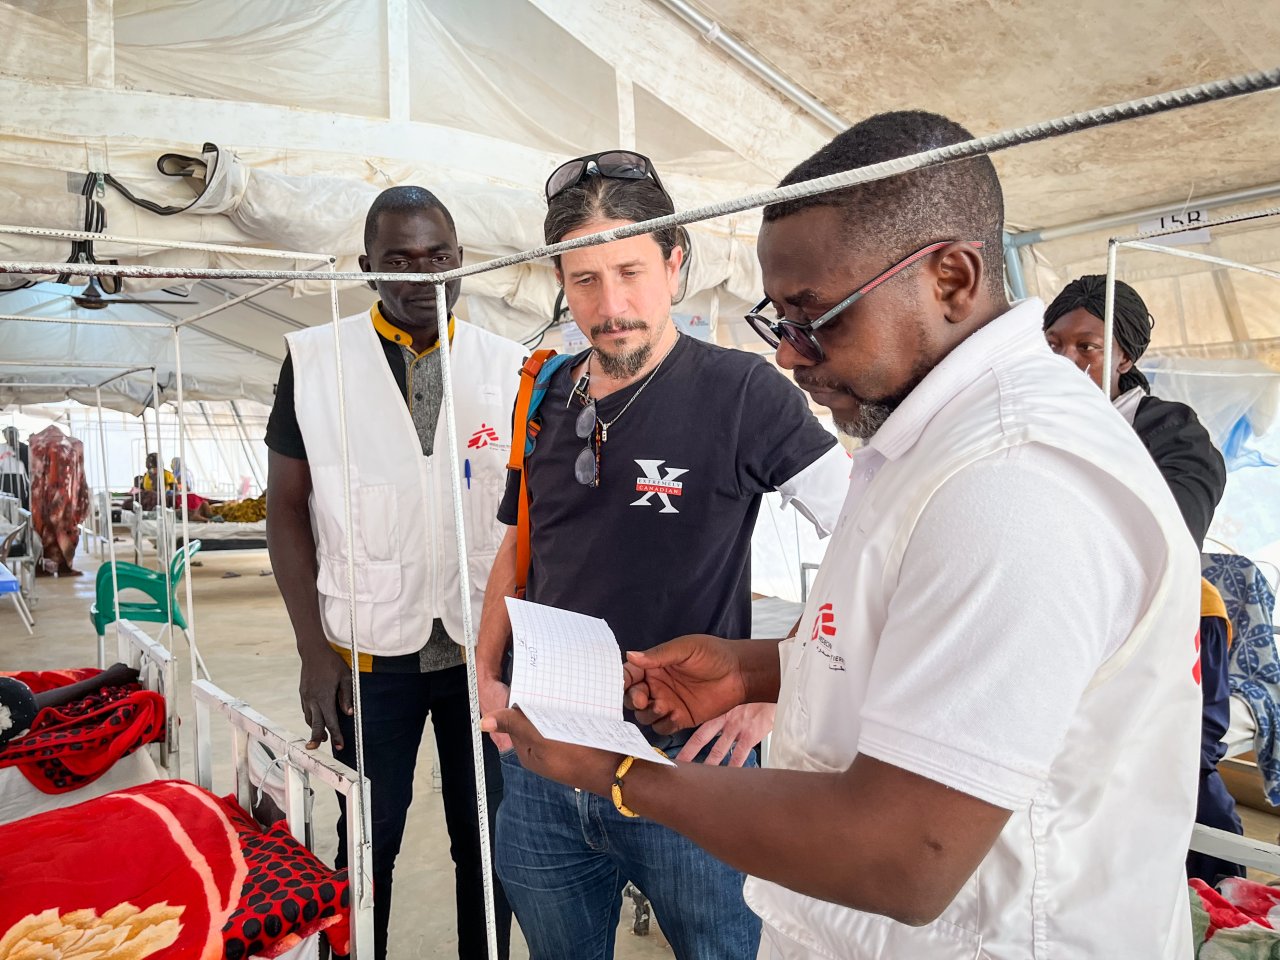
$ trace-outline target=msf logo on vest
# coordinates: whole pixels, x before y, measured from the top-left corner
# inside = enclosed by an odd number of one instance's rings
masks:
[[[844,658],[834,653],[834,642],[837,632],[837,628],[833,604],[825,603],[819,609],[814,619],[810,642],[814,644],[817,652],[827,659],[829,670],[843,672],[846,667]]]
[[[683,484],[677,478],[688,472],[688,468],[663,468],[664,460],[635,460],[644,475],[636,480],[636,490],[642,494],[631,506],[649,506],[655,494],[663,506],[659,513],[679,513],[678,509],[672,504],[671,498],[682,496]]]

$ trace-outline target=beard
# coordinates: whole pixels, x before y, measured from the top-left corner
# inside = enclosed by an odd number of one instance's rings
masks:
[[[591,326],[590,335],[595,356],[603,372],[612,379],[627,379],[635,376],[645,365],[652,355],[653,345],[650,340],[631,348],[612,353],[604,351],[594,342],[601,334],[625,331],[648,331],[649,324],[641,319],[612,318],[602,324]]]
[[[833,419],[837,429],[848,436],[865,441],[871,439],[885,423],[898,404],[875,402],[860,402],[856,418],[851,420]]]
[[[803,370],[796,371],[795,380],[799,386],[840,392],[856,401],[858,410],[852,419],[842,419],[836,416],[833,421],[838,430],[851,437],[865,441],[871,439],[883,426],[892,414],[922,381],[933,367],[922,362],[914,368],[906,386],[901,390],[890,395],[874,398],[864,398],[845,384],[806,375],[807,371]]]

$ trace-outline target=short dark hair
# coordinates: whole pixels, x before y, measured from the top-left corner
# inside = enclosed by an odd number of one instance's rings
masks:
[[[444,218],[456,238],[456,227],[451,213],[435,194],[423,187],[412,185],[390,187],[382,192],[375,198],[366,216],[364,235],[364,245],[366,255],[377,238],[378,223],[381,216],[386,213],[402,214],[416,212],[438,211]]]
[[[674,213],[674,203],[665,191],[651,179],[629,180],[608,178],[597,174],[589,176],[550,199],[544,223],[544,237],[548,244],[557,243],[568,233],[594,220],[612,220],[640,222]],[[651,234],[662,249],[664,259],[670,257],[673,249],[678,245],[684,250],[686,263],[691,252],[687,235],[681,227],[667,227]]]
[[[841,210],[847,240],[861,246],[871,239],[889,248],[890,259],[900,258],[932,242],[943,240],[984,240],[982,255],[989,277],[989,289],[1003,291],[1003,238],[1004,206],[1001,185],[991,160],[986,155],[934,166],[853,187],[796,200],[783,201],[764,207],[763,220],[769,222],[788,217],[810,208],[828,206]],[[920,111],[900,111],[875,115],[844,131],[785,176],[779,186],[786,186],[973,139],[971,132],[941,115]]]

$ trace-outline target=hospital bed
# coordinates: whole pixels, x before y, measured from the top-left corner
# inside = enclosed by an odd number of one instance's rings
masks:
[[[166,740],[131,755],[89,787],[52,797],[42,806],[27,805],[24,817],[0,827],[0,875],[17,876],[23,862],[40,863],[40,875],[23,885],[21,895],[0,898],[0,947],[43,942],[40,937],[69,936],[88,923],[83,936],[121,935],[126,928],[139,936],[188,938],[174,943],[174,955],[248,957],[268,955],[304,960],[318,958],[322,933],[357,958],[373,956],[371,850],[358,841],[360,823],[367,820],[356,772],[322,753],[305,751],[305,738],[293,736],[239,700],[204,680],[192,685],[195,703],[194,784],[175,779],[178,758],[175,711],[168,711]],[[310,854],[313,789],[326,786],[348,798],[348,850],[363,852],[365,883],[348,885],[345,871],[335,873]],[[173,692],[174,659],[135,625],[120,622],[120,658],[137,666],[148,689]],[[215,733],[231,743],[231,796],[224,800],[215,795]]]
[[[209,522],[192,520],[187,524],[191,539],[201,539],[204,552],[215,550],[266,550],[266,521],[247,522]],[[146,542],[159,551],[160,524],[156,511],[143,511],[135,501],[133,510],[124,512],[122,519],[124,524],[130,528],[134,542],[135,562],[139,562]],[[180,546],[183,541],[183,531],[180,513],[167,507],[164,519],[165,533],[175,546]],[[171,554],[172,550],[162,551]]]
[[[70,806],[114,791],[136,786],[178,773],[178,723],[174,710],[166,708],[173,701],[176,688],[173,655],[132,623],[121,621],[119,625],[119,660],[139,670],[139,681],[145,689],[160,694],[166,705],[163,736],[117,760],[105,773],[85,785],[63,792],[48,793],[37,788],[17,766],[0,767],[0,825],[48,811]]]

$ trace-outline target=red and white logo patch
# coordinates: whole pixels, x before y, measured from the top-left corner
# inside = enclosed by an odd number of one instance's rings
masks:
[[[810,640],[815,646],[816,651],[828,660],[828,669],[842,673],[846,668],[844,658],[835,653],[834,642],[837,632],[833,603],[826,603],[820,606],[814,619]]]
[[[636,460],[644,475],[636,479],[635,490],[643,495],[630,506],[648,506],[655,494],[663,504],[660,513],[679,513],[671,501],[671,497],[683,496],[683,483],[677,479],[689,471],[685,468],[663,468],[664,460]]]
[[[477,449],[486,447],[499,442],[499,437],[497,433],[493,428],[482,422],[480,428],[472,434],[467,444],[468,449]]]
[[[832,603],[826,603],[820,607],[814,621],[811,637],[811,642],[817,642],[820,637],[833,638],[836,633],[835,621]]]

